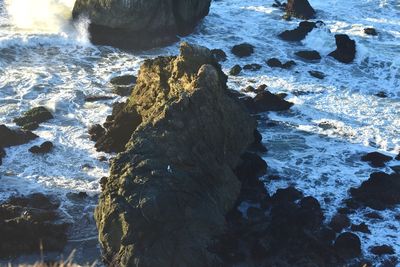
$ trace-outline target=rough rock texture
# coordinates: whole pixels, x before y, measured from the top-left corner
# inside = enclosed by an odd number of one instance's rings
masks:
[[[176,34],[182,35],[190,33],[201,19],[208,14],[211,0],[126,0],[122,1],[118,0],[76,0],[73,10],[73,15],[74,19],[78,19],[81,15],[86,16],[90,19],[91,23],[89,29],[91,36],[91,41],[96,44],[103,44],[126,48],[142,49],[159,46],[177,40]]]
[[[310,51],[307,50],[303,51],[299,51],[295,53],[295,55],[301,58],[308,60],[320,60],[321,58],[321,57],[318,51],[312,50]]]
[[[400,174],[388,174],[381,172],[371,173],[369,180],[363,182],[359,188],[351,188],[350,192],[354,200],[358,201],[365,205],[374,209],[381,210],[392,206],[400,203]]]
[[[335,36],[337,49],[328,55],[333,57],[337,60],[341,62],[346,64],[350,63],[354,60],[356,53],[356,44],[354,40],[350,39],[348,35],[344,34],[337,34]]]
[[[32,109],[24,113],[24,115],[18,118],[15,118],[14,121],[17,125],[27,130],[34,130],[38,128],[40,123],[46,122],[47,121],[54,118],[53,117],[53,116],[50,111],[49,111],[44,107],[39,106],[39,107],[32,108]]]
[[[314,17],[316,12],[315,11],[307,0],[288,0],[286,7],[286,15],[291,16],[303,19],[310,19]]]
[[[391,157],[378,152],[372,152],[362,156],[361,159],[363,161],[369,162],[371,166],[376,167],[384,167],[386,162],[393,160],[393,158]]]
[[[6,202],[0,205],[0,258],[16,256],[23,253],[40,253],[40,244],[42,241],[43,251],[61,251],[65,245],[67,240],[66,232],[68,227],[68,224],[56,222],[59,218],[57,210],[60,204],[54,201],[50,198],[40,193],[36,193],[25,197],[13,197]]]
[[[112,164],[110,177],[103,179],[103,189],[95,215],[106,261],[113,266],[221,266],[218,258],[207,250],[212,238],[224,230],[225,214],[232,209],[239,195],[240,183],[233,171],[240,161],[240,156],[254,140],[255,120],[250,117],[238,100],[230,96],[226,87],[226,78],[208,49],[183,43],[178,57],[162,57],[152,60],[147,60],[141,67],[136,86],[128,102],[122,105],[111,123],[117,125],[121,119],[131,123],[131,137],[126,146],[126,151],[118,155]],[[120,114],[134,114],[132,120]],[[105,140],[114,137],[107,131]]]
[[[243,57],[247,57],[253,54],[254,52],[254,46],[248,43],[241,43],[243,44],[239,44],[232,47],[231,52],[238,57],[242,58]]]
[[[312,70],[308,72],[310,73],[309,74],[314,77],[320,79],[324,79],[326,76],[323,72]]]
[[[43,154],[48,153],[52,150],[54,146],[52,142],[48,141],[47,141],[38,146],[34,146],[29,149],[29,153],[30,152],[34,154]]]
[[[296,29],[291,30],[287,30],[279,34],[280,38],[286,41],[300,41],[304,39],[307,35],[311,31],[318,26],[317,23],[313,22],[306,21],[302,21]]]
[[[271,111],[284,111],[290,109],[293,105],[293,103],[287,101],[276,95],[272,93],[267,90],[260,92],[253,98],[249,97],[244,98],[244,102],[246,106],[251,113],[257,113]]]
[[[29,131],[14,130],[9,128],[4,125],[0,125],[0,147],[6,147],[15,146],[27,143],[32,140],[38,137],[38,136]]]
[[[348,232],[343,232],[345,233],[340,234],[335,241],[334,246],[334,247],[336,251],[342,258],[349,259],[357,257],[361,254],[361,242],[359,238],[356,234]]]

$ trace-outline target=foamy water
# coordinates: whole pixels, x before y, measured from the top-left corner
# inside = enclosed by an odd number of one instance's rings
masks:
[[[271,7],[273,0],[222,0],[213,2],[210,14],[193,34],[183,39],[212,48],[223,48],[228,55],[228,60],[222,64],[226,73],[235,64],[259,63],[264,67],[258,72],[243,71],[239,77],[229,77],[229,87],[239,90],[249,85],[257,86],[266,83],[272,92],[284,92],[289,94],[288,99],[296,104],[289,112],[269,113],[267,117],[277,122],[277,127],[268,127],[266,117],[259,122],[268,152],[264,156],[270,168],[270,174],[280,174],[282,180],[265,182],[271,194],[278,188],[294,185],[306,194],[317,198],[326,212],[328,220],[347,197],[350,187],[357,187],[375,170],[359,158],[365,152],[378,151],[393,156],[400,150],[400,7],[399,1],[357,0],[310,0],[318,14],[318,20],[324,20],[326,27],[312,31],[303,42],[289,43],[277,39],[277,35],[284,30],[296,27],[298,20],[286,21],[281,19],[282,12]],[[87,214],[74,213],[73,204],[65,195],[69,192],[85,191],[94,196],[100,192],[98,180],[108,174],[108,164],[97,159],[101,156],[113,156],[96,152],[93,143],[88,139],[87,128],[92,124],[101,123],[110,112],[112,103],[125,99],[116,96],[113,100],[85,104],[84,95],[112,95],[109,79],[120,74],[136,74],[141,62],[146,58],[168,54],[176,54],[178,45],[139,53],[124,52],[114,48],[92,46],[85,31],[88,21],[73,23],[69,21],[73,1],[40,0],[30,1],[18,0],[5,2],[0,1],[0,123],[13,126],[12,119],[33,106],[43,105],[52,110],[56,118],[43,124],[35,132],[41,138],[26,145],[7,149],[7,156],[0,167],[0,198],[4,199],[13,194],[42,191],[59,195],[71,220],[80,222],[89,215],[96,202],[95,197],[86,203]],[[368,255],[368,246],[390,244],[400,253],[400,222],[394,219],[400,208],[379,212],[385,219],[380,221],[367,220],[363,214],[370,210],[365,208],[350,217],[355,224],[364,221],[370,226],[371,235],[356,233],[362,238],[364,254]],[[357,42],[357,55],[354,64],[345,65],[325,56],[335,49],[335,33],[345,33]],[[232,46],[242,42],[248,42],[256,46],[255,54],[248,58],[238,60],[229,51]],[[308,49],[318,50],[324,58],[318,63],[307,63],[295,57],[294,52]],[[270,69],[264,61],[275,56],[283,61],[294,59],[298,65],[292,70]],[[55,148],[53,152],[44,156],[31,155],[28,148],[45,140],[53,141]],[[71,239],[91,238],[94,234],[77,229]],[[323,71],[327,76],[324,80],[315,79],[308,74],[309,70]],[[363,34],[364,27],[375,27],[380,34],[376,37]],[[390,97],[383,99],[374,95],[383,91]],[[378,169],[391,172],[390,167]],[[388,165],[400,165],[399,161]],[[373,258],[379,262],[383,258]]]

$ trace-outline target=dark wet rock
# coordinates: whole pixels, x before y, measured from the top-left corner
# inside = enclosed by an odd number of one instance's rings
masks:
[[[111,79],[110,82],[112,85],[117,86],[125,86],[132,85],[136,84],[137,78],[136,76],[132,75],[121,75],[123,76],[118,76]]]
[[[317,25],[315,22],[303,21],[302,21],[296,29],[291,30],[287,30],[278,35],[280,38],[286,41],[300,41],[304,39],[310,31],[311,32],[315,27],[316,29]]]
[[[292,60],[285,62],[287,63],[282,63],[279,59],[275,58],[272,58],[266,61],[267,65],[272,68],[276,68],[276,67],[284,69],[289,69],[296,65],[296,63]]]
[[[390,167],[395,173],[400,174],[400,165],[398,166],[390,166]]]
[[[400,161],[400,151],[399,154],[395,157],[395,161],[396,160]]]
[[[372,254],[380,256],[383,255],[391,255],[395,254],[395,252],[392,246],[386,245],[382,245],[380,246],[374,246],[369,249]]]
[[[102,101],[111,100],[115,97],[110,96],[94,95],[89,95],[85,97],[85,102],[91,102]]]
[[[310,73],[309,74],[314,77],[320,79],[324,79],[326,76],[327,75],[322,72],[313,70],[308,72]]]
[[[336,214],[331,220],[331,221],[329,224],[330,227],[335,231],[339,233],[340,232],[344,229],[349,227],[351,223],[349,218],[347,215],[343,214]]]
[[[69,192],[71,193],[67,193],[68,200],[69,198],[70,200],[80,202],[88,198],[89,197],[87,193],[85,192],[81,192],[75,193]]]
[[[252,112],[257,113],[271,111],[284,111],[290,109],[293,105],[293,103],[287,101],[272,93],[268,91],[264,91],[259,93],[253,98],[249,98],[246,103],[247,108]]]
[[[54,251],[61,251],[64,247],[67,241],[66,233],[68,226],[66,223],[59,223],[58,221],[60,218],[58,212],[59,203],[40,193],[36,193],[25,197],[13,197],[0,205],[0,258],[13,257],[27,253],[40,253],[42,243],[43,252]]]
[[[391,157],[378,152],[371,152],[361,157],[361,160],[367,162],[369,162],[371,166],[376,167],[384,167],[386,162],[393,160],[393,158]]]
[[[399,259],[399,258],[395,256],[391,256],[389,257],[388,257],[384,260],[383,261],[381,265],[379,266],[382,267],[398,267]]]
[[[288,0],[286,7],[286,11],[287,15],[302,19],[309,19],[314,18],[316,12],[315,11],[307,0]]]
[[[86,17],[90,20],[89,29],[91,40],[94,44],[107,45],[132,49],[144,49],[161,46],[176,41],[178,36],[186,35],[192,32],[201,19],[208,15],[211,0],[164,0],[166,1],[152,0],[143,1],[135,0],[128,0],[124,1],[114,0],[76,0],[72,14],[75,21],[81,17]]]
[[[240,65],[236,65],[232,67],[229,73],[230,75],[235,76],[239,75],[242,70],[242,67]]]
[[[277,67],[281,68],[282,67],[282,63],[279,59],[275,58],[270,58],[272,59],[267,60],[267,62],[266,62],[268,66],[272,68]]]
[[[282,68],[285,69],[290,69],[296,65],[297,65],[295,61],[291,60],[289,61],[288,61],[283,64],[282,63]]]
[[[368,234],[372,234],[371,233],[367,224],[363,222],[364,223],[357,224],[359,225],[355,224],[352,224],[351,226],[351,230],[356,232],[360,232]]]
[[[258,93],[265,91],[268,87],[267,85],[263,84],[262,84],[258,86],[256,90],[257,94]]]
[[[377,36],[378,34],[375,28],[365,28],[364,31],[364,33],[368,35]]]
[[[377,220],[382,220],[383,218],[379,213],[375,212],[368,212],[370,213],[366,213],[365,216],[367,218]]]
[[[48,141],[47,141],[38,146],[34,146],[29,149],[29,153],[30,152],[34,154],[43,154],[48,153],[52,150],[54,146],[52,142]]]
[[[302,198],[303,197],[303,193],[295,188],[293,187],[287,187],[289,188],[282,189],[278,189],[274,195],[273,194],[272,201],[275,202],[293,202]]]
[[[227,56],[225,52],[221,49],[212,49],[211,51],[212,55],[217,62],[225,61],[227,60]]]
[[[105,135],[106,132],[104,128],[99,124],[95,124],[89,128],[88,132],[90,136],[90,140],[97,142],[101,137]]]
[[[243,44],[235,45],[231,50],[231,52],[238,57],[247,57],[253,54],[254,52],[254,46],[248,43],[241,43]]]
[[[258,130],[255,130],[254,133],[254,142],[248,147],[249,151],[264,153],[268,151],[266,147],[262,144],[262,136]]]
[[[248,64],[243,67],[244,70],[257,71],[261,69],[263,67],[259,64],[254,63],[252,64]]]
[[[258,180],[258,178],[266,173],[268,166],[266,162],[259,156],[255,153],[246,152],[239,158],[241,158],[241,162],[235,170],[235,173],[239,179],[243,182],[245,180]]]
[[[40,106],[32,109],[24,113],[24,115],[20,117],[14,119],[14,122],[19,126],[32,130],[36,129],[39,125],[39,124],[47,121],[54,118],[50,111],[49,111],[44,107]]]
[[[103,189],[95,213],[95,217],[106,262],[111,266],[220,266],[220,260],[208,250],[213,238],[223,233],[225,226],[225,216],[235,205],[240,193],[240,182],[233,171],[240,162],[240,156],[254,140],[254,131],[257,123],[248,113],[236,97],[231,96],[226,86],[226,77],[208,49],[183,43],[180,49],[180,55],[176,57],[161,57],[145,61],[140,70],[137,83],[129,99],[109,121],[105,140],[121,139],[120,134],[110,135],[111,126],[123,123],[130,126],[123,131],[127,138],[122,153],[118,154],[111,164],[110,177],[102,179],[101,184]]]
[[[274,4],[273,2],[272,7],[280,8],[280,9],[284,11],[286,10],[286,5],[288,4],[284,3],[279,2],[281,1],[275,0],[274,0]]]
[[[2,165],[2,159],[6,156],[6,152],[3,147],[0,146],[0,165]]]
[[[358,257],[361,253],[361,242],[359,237],[355,234],[349,232],[345,232],[345,233],[340,234],[335,241],[334,246],[335,250],[342,258],[349,259]]]
[[[29,131],[15,130],[9,128],[4,125],[0,125],[0,147],[7,147],[20,145],[25,144],[37,138],[38,136]]]
[[[358,201],[363,204],[374,209],[381,210],[392,206],[400,203],[400,174],[388,174],[381,172],[376,172],[371,174],[369,179],[363,182],[359,188],[351,188],[350,192],[354,200]]]
[[[299,51],[295,53],[295,55],[301,58],[308,60],[320,60],[321,58],[321,57],[318,51],[312,50],[305,50],[303,51]]]
[[[342,34],[335,35],[337,49],[328,55],[333,57],[337,60],[341,62],[346,64],[350,63],[354,60],[356,53],[356,44],[354,40],[350,39],[348,35]]]
[[[385,92],[381,91],[377,93],[374,95],[381,98],[387,98],[388,96]]]

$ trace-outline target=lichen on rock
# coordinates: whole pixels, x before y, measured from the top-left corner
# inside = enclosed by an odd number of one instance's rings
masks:
[[[110,176],[102,181],[103,190],[95,214],[105,258],[108,264],[115,266],[219,266],[220,262],[217,256],[209,252],[208,248],[214,237],[222,233],[225,226],[225,216],[234,206],[240,191],[240,182],[233,171],[240,161],[240,156],[253,141],[256,122],[237,99],[230,95],[226,86],[226,77],[210,52],[207,48],[183,43],[180,49],[180,55],[175,57],[162,57],[145,61],[140,70],[136,86],[127,102],[121,105],[109,120],[105,134],[101,139],[103,143],[112,143],[118,134],[117,128],[125,118],[134,118],[122,123],[130,126],[129,138],[122,153],[118,154],[112,163]]]

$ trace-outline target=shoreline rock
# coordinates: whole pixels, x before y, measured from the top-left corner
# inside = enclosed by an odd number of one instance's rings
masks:
[[[343,63],[349,64],[350,63],[355,59],[356,53],[356,44],[354,40],[350,39],[348,35],[344,34],[336,34],[335,37],[337,49],[329,54],[328,56],[330,56]]]
[[[226,77],[208,49],[183,43],[178,57],[160,57],[153,60],[148,60],[142,65],[136,85],[127,103],[123,103],[110,125],[116,125],[122,120],[133,122],[128,140],[123,152],[118,155],[112,163],[110,177],[102,180],[103,191],[95,214],[105,258],[108,265],[129,266],[216,266],[221,261],[207,249],[214,236],[221,234],[225,227],[225,216],[233,207],[239,195],[240,181],[233,172],[240,160],[240,156],[253,141],[256,122],[246,111],[240,101],[230,95],[226,87]],[[140,119],[136,121],[120,114],[130,114]],[[108,127],[105,139],[113,139]]]
[[[178,39],[177,35],[187,35],[192,32],[197,24],[208,14],[211,2],[211,0],[168,0],[164,1],[154,0],[141,1],[137,0],[117,1],[119,0],[76,0],[72,13],[74,19],[76,20],[83,16],[90,19],[89,31],[92,43],[100,45],[109,45],[122,48],[131,49],[147,49],[162,46],[177,41]]]
[[[302,19],[309,19],[314,18],[316,13],[315,11],[307,0],[288,0],[287,4],[286,5],[286,16],[291,16]]]

